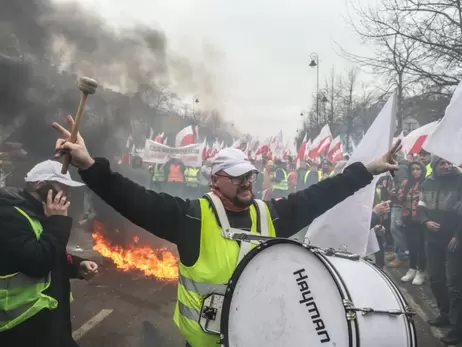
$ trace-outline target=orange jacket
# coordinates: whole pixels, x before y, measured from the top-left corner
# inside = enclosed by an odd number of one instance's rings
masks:
[[[169,168],[168,181],[169,182],[183,182],[184,180],[184,174],[181,170],[181,166],[179,165],[177,165],[171,164]]]

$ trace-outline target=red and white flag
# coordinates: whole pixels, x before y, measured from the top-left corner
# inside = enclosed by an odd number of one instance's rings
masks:
[[[418,154],[422,149],[422,147],[428,136],[432,134],[438,125],[438,121],[434,121],[436,122],[429,123],[411,132],[405,137],[403,138],[402,143],[403,149],[406,155]]]
[[[333,139],[330,145],[329,149],[327,153],[327,159],[331,161],[336,162],[342,159],[343,157],[342,147],[342,143],[339,135],[334,139]]]
[[[190,125],[181,130],[176,136],[175,142],[175,146],[177,147],[181,147],[193,144],[195,143],[195,139],[197,134],[196,127],[191,125]]]
[[[314,139],[312,144],[310,147],[309,157],[313,159],[317,157],[328,150],[331,142],[332,142],[332,135],[328,124],[326,124],[321,130],[321,131],[318,136]]]
[[[163,144],[161,143],[163,143],[164,133],[163,131],[162,133],[158,135],[153,138],[150,139],[155,142]]]

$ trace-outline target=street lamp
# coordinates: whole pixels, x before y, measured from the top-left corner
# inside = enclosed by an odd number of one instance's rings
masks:
[[[313,52],[310,56],[311,61],[309,65],[311,67],[316,67],[317,73],[317,80],[316,99],[316,126],[319,127],[319,58],[318,54]]]

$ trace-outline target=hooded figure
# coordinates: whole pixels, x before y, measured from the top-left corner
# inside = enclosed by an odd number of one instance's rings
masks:
[[[432,291],[436,299],[440,314],[437,318],[428,322],[431,326],[450,326],[449,334],[441,339],[444,344],[456,344],[462,341],[462,267],[460,266],[462,259],[460,232],[462,219],[456,210],[460,203],[462,195],[462,174],[454,165],[446,160],[436,156],[432,156],[431,163],[432,172],[421,185],[420,199],[417,208],[417,220],[424,226],[427,243],[427,265],[429,278]]]

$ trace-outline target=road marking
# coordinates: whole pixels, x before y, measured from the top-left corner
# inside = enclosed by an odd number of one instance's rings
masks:
[[[93,328],[101,322],[110,315],[113,311],[113,309],[102,309],[101,311],[86,322],[78,329],[74,331],[72,335],[74,339],[74,340],[78,341],[80,339]]]
[[[425,325],[427,322],[430,318],[427,314],[420,306],[406,288],[399,286],[399,288],[401,292],[405,298],[406,301],[420,318],[424,321]],[[440,329],[436,327],[429,326],[432,333],[435,338],[439,339],[445,336],[444,332]]]

